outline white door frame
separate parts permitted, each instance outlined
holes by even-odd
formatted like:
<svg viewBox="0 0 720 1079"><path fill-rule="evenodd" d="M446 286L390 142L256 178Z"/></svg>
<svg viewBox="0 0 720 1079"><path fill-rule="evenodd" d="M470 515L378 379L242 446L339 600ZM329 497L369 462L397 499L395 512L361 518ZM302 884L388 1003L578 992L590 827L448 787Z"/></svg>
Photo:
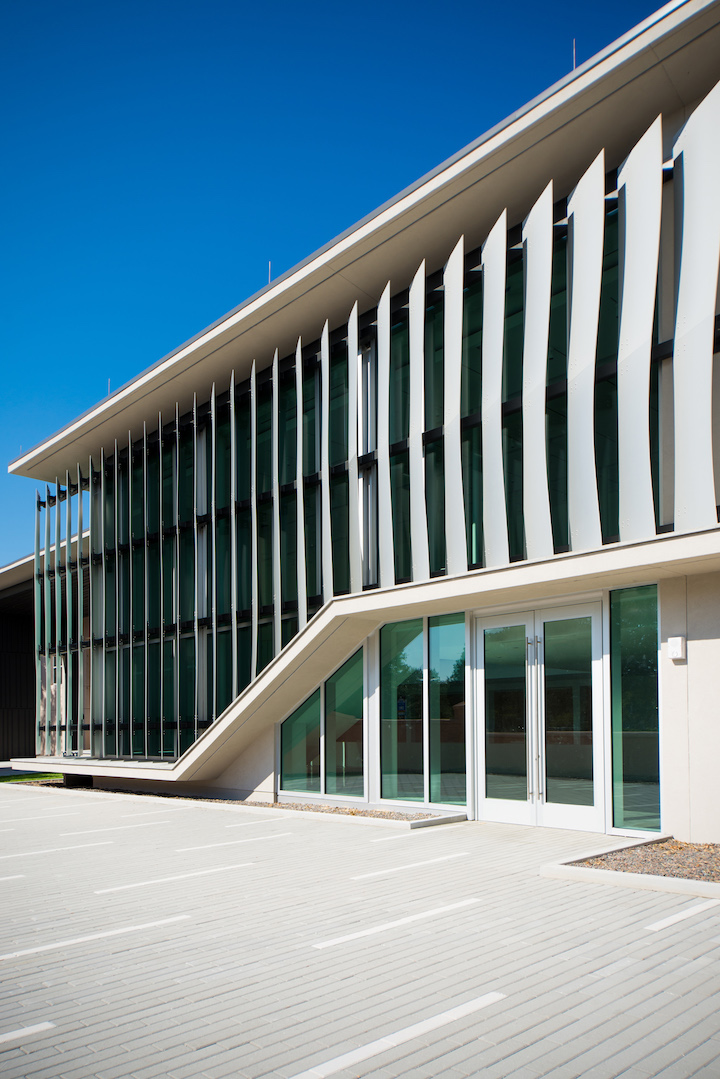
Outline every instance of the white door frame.
<svg viewBox="0 0 720 1079"><path fill-rule="evenodd" d="M606 831L605 805L606 783L604 756L606 740L604 634L602 603L596 600L517 610L489 616L478 615L475 620L474 675L474 713L476 724L476 819L569 828L598 832ZM544 622L590 616L592 639L593 775L594 803L591 807L546 802L544 751ZM526 733L528 794L525 800L485 798L485 750L484 629L505 625L524 625L526 644Z"/></svg>

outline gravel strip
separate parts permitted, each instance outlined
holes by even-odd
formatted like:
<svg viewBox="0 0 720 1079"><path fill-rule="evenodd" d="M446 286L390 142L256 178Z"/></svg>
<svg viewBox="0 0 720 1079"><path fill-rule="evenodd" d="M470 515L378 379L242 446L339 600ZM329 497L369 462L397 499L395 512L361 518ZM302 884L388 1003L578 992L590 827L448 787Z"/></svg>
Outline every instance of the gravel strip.
<svg viewBox="0 0 720 1079"><path fill-rule="evenodd" d="M356 816L390 820L413 821L434 819L447 815L433 812L407 812L388 810L367 809L351 806L332 806L325 804L282 802L270 802L212 798L191 798L187 796L162 792L128 791L123 789L72 787L73 792L87 791L140 795L172 799L264 808L299 811L308 811L339 815ZM63 780L29 779L14 782L65 789Z"/></svg>
<svg viewBox="0 0 720 1079"><path fill-rule="evenodd" d="M646 874L711 882L720 882L720 844L695 844L669 839L660 842L633 847L584 860L573 864L627 873Z"/></svg>

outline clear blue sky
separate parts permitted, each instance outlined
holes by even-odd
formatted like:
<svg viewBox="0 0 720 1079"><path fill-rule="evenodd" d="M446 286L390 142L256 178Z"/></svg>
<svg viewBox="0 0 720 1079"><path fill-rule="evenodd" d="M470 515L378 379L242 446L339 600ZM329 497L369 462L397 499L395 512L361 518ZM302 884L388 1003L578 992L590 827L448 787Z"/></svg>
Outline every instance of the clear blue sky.
<svg viewBox="0 0 720 1079"><path fill-rule="evenodd" d="M5 474L6 463L78 415L129 379L267 283L268 259L276 277L563 76L572 67L572 40L576 37L578 65L652 13L657 4L632 0L503 4L462 0L349 4L324 2L256 4L218 0L91 0L5 2L0 27L1 142L2 146L0 252L2 396L0 400L0 566L32 550L34 482Z"/></svg>

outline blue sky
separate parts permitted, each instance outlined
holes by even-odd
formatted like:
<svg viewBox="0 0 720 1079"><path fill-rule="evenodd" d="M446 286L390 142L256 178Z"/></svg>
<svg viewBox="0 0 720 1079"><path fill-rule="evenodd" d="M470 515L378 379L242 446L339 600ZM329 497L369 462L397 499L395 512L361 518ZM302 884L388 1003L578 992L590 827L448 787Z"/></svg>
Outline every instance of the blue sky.
<svg viewBox="0 0 720 1079"><path fill-rule="evenodd" d="M609 0L602 4L457 2L367 3L246 4L214 0L50 2L5 3L0 24L0 131L5 163L0 175L3 213L0 228L0 356L4 391L0 404L0 566L31 551L35 482L6 475L5 464L79 414L129 379L267 283L269 259L276 277L570 71L574 37L580 64L653 12L655 3Z"/></svg>

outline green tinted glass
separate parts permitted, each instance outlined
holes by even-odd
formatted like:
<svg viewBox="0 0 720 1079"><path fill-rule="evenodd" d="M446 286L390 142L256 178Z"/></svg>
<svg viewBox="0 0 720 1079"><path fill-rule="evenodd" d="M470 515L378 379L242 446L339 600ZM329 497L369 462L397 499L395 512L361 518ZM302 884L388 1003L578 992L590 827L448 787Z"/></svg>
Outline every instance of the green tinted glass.
<svg viewBox="0 0 720 1079"><path fill-rule="evenodd" d="M317 690L297 709L281 725L281 768L280 785L283 790L303 792L320 792L320 691Z"/></svg>
<svg viewBox="0 0 720 1079"><path fill-rule="evenodd" d="M364 792L363 773L363 652L360 648L325 684L325 721L326 793L362 797Z"/></svg>
<svg viewBox="0 0 720 1079"><path fill-rule="evenodd" d="M613 822L616 827L646 830L660 830L658 691L658 630L656 585L612 591L610 599L612 722Z"/></svg>
<svg viewBox="0 0 720 1079"><path fill-rule="evenodd" d="M453 614L428 619L429 641L429 669L430 801L454 804L466 804L465 724L465 614Z"/></svg>
<svg viewBox="0 0 720 1079"><path fill-rule="evenodd" d="M385 798L420 801L424 800L423 761L423 627L422 618L387 625L382 628L380 638L381 664L381 796Z"/></svg>

